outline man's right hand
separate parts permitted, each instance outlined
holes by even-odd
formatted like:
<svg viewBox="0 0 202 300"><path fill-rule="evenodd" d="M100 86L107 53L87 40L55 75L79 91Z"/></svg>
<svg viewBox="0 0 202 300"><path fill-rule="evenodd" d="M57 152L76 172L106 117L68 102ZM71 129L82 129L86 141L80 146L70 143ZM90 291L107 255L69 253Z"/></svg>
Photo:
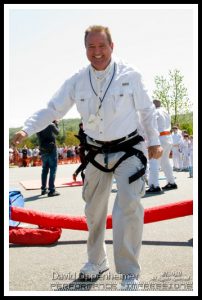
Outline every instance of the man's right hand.
<svg viewBox="0 0 202 300"><path fill-rule="evenodd" d="M149 159L153 158L154 159L158 159L162 156L163 150L163 148L159 145L155 145L153 146L149 146L148 149L148 157Z"/></svg>
<svg viewBox="0 0 202 300"><path fill-rule="evenodd" d="M21 131L16 132L11 142L13 145L16 145L21 143L28 135L25 131L21 130Z"/></svg>

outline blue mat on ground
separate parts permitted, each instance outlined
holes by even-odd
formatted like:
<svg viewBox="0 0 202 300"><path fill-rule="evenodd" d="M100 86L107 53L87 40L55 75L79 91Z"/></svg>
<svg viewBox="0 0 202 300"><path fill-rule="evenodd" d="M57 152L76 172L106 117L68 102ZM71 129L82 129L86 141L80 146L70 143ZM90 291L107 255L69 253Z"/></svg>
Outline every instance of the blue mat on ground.
<svg viewBox="0 0 202 300"><path fill-rule="evenodd" d="M9 226L11 226L15 227L19 225L21 223L16 221L11 220L11 207L24 207L24 198L20 190L14 188L10 188L9 191Z"/></svg>

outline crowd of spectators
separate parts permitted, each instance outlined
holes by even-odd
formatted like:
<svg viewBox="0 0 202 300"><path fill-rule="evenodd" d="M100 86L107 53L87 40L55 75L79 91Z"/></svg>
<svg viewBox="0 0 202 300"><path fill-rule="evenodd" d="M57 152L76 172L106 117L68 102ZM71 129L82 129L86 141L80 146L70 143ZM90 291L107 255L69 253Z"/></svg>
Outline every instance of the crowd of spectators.
<svg viewBox="0 0 202 300"><path fill-rule="evenodd" d="M173 165L173 170L178 172L185 171L189 172L190 177L193 177L193 136L188 134L186 130L180 130L179 126L173 126L171 131L173 140L173 145L171 153L171 157ZM9 166L16 165L20 167L37 166L41 165L41 160L39 147L37 145L34 149L30 149L25 144L23 148L18 148L10 145L9 152ZM57 147L58 157L58 164L75 163L80 163L79 150L80 146L68 146L64 144L63 146Z"/></svg>
<svg viewBox="0 0 202 300"><path fill-rule="evenodd" d="M22 167L37 166L41 165L41 157L39 147L37 146L33 149L29 148L25 145L24 144L23 148L19 148L12 146L9 147L9 164L10 166L15 165ZM65 145L61 147L57 147L58 157L58 162L59 164L72 163L78 163L80 162L79 153L79 147L77 146L67 146Z"/></svg>

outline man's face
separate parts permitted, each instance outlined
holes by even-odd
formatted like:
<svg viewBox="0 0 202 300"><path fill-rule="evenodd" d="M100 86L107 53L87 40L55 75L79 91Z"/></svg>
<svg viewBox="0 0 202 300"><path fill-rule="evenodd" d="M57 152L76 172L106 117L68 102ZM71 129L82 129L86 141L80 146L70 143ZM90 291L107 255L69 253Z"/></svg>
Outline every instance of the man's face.
<svg viewBox="0 0 202 300"><path fill-rule="evenodd" d="M97 70L103 70L107 67L110 62L113 49L113 43L110 44L107 38L107 36L105 32L92 32L90 33L89 33L86 39L86 52L88 60L90 61L93 67Z"/></svg>

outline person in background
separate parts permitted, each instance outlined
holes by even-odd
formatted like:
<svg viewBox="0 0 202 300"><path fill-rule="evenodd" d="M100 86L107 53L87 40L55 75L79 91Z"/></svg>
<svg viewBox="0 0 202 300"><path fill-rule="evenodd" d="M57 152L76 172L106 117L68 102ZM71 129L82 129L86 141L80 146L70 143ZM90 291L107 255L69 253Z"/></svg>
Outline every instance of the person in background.
<svg viewBox="0 0 202 300"><path fill-rule="evenodd" d="M88 258L86 264L80 269L80 276L87 278L94 278L109 269L109 264L106 251L105 240L105 235L108 204L113 178L117 179L117 193L112 213L113 225L113 247L116 272L122 275L122 283L116 288L126 290L137 285L141 269L139 259L142 241L144 218L144 209L140 201L145 192L145 186L144 175L147 161L142 151L142 144L144 140L137 130L140 121L148 141L148 157L158 159L162 154L162 149L160 145L159 136L155 115L155 108L143 82L142 76L138 70L112 57L114 46L109 28L101 25L92 25L85 30L84 39L86 54L90 64L65 81L61 87L49 102L47 108L38 111L26 121L22 130L15 134L13 142L18 143L28 135L30 135L46 126L52 119L61 118L76 104L77 108L80 113L86 137L86 147L88 163L86 167L82 196L85 202L85 212L88 228L87 254Z"/></svg>
<svg viewBox="0 0 202 300"><path fill-rule="evenodd" d="M32 152L33 161L33 165L31 166L36 166L37 165L37 161L39 157L39 153L40 151L38 146L35 146L35 147Z"/></svg>
<svg viewBox="0 0 202 300"><path fill-rule="evenodd" d="M190 144L189 142L188 148L189 162L189 177L192 178L193 176L193 137L191 134L189 137Z"/></svg>
<svg viewBox="0 0 202 300"><path fill-rule="evenodd" d="M59 121L55 120L53 122L44 129L39 132L37 132L37 135L39 143L39 148L41 156L42 163L41 186L41 195L44 195L48 193L48 197L56 196L61 195L55 189L55 181L57 166L58 159L56 141L56 137L59 133L58 122ZM49 176L48 187L49 191L47 193L47 185L48 173L50 172Z"/></svg>
<svg viewBox="0 0 202 300"><path fill-rule="evenodd" d="M180 146L181 148L182 156L182 160L183 164L182 171L184 171L188 172L189 170L189 162L190 164L189 157L189 146L190 142L189 135L185 132L184 132L182 141Z"/></svg>
<svg viewBox="0 0 202 300"><path fill-rule="evenodd" d="M87 161L85 157L85 149L86 139L86 135L83 129L83 123L80 123L79 126L79 130L78 135L74 135L79 139L80 142L79 147L77 150L79 154L81 164L80 165L75 171L72 176L73 176L73 180L76 181L76 178L81 171L81 176L84 183L84 180L85 176L84 171L85 170L87 163Z"/></svg>
<svg viewBox="0 0 202 300"><path fill-rule="evenodd" d="M24 147L22 149L22 165L23 167L27 167L28 165L28 149L26 145L24 145Z"/></svg>
<svg viewBox="0 0 202 300"><path fill-rule="evenodd" d="M171 133L170 131L171 127L171 121L170 117L166 111L161 107L161 101L156 99L153 102L156 108L156 117L158 126L160 142L163 149L163 153L161 158L157 159L153 158L149 160L149 189L145 193L158 193L162 191L160 186L159 185L159 172L160 166L164 173L167 181L167 183L162 189L167 190L176 189L177 187L173 173L173 169L169 158L173 143Z"/></svg>
<svg viewBox="0 0 202 300"><path fill-rule="evenodd" d="M182 135L179 131L177 126L173 126L172 129L172 135L173 143L172 150L173 168L174 171L180 171L182 168L182 156L180 152L180 145L182 142Z"/></svg>
<svg viewBox="0 0 202 300"><path fill-rule="evenodd" d="M13 148L15 147L9 146L9 164L12 164L14 161L13 155L14 151Z"/></svg>

